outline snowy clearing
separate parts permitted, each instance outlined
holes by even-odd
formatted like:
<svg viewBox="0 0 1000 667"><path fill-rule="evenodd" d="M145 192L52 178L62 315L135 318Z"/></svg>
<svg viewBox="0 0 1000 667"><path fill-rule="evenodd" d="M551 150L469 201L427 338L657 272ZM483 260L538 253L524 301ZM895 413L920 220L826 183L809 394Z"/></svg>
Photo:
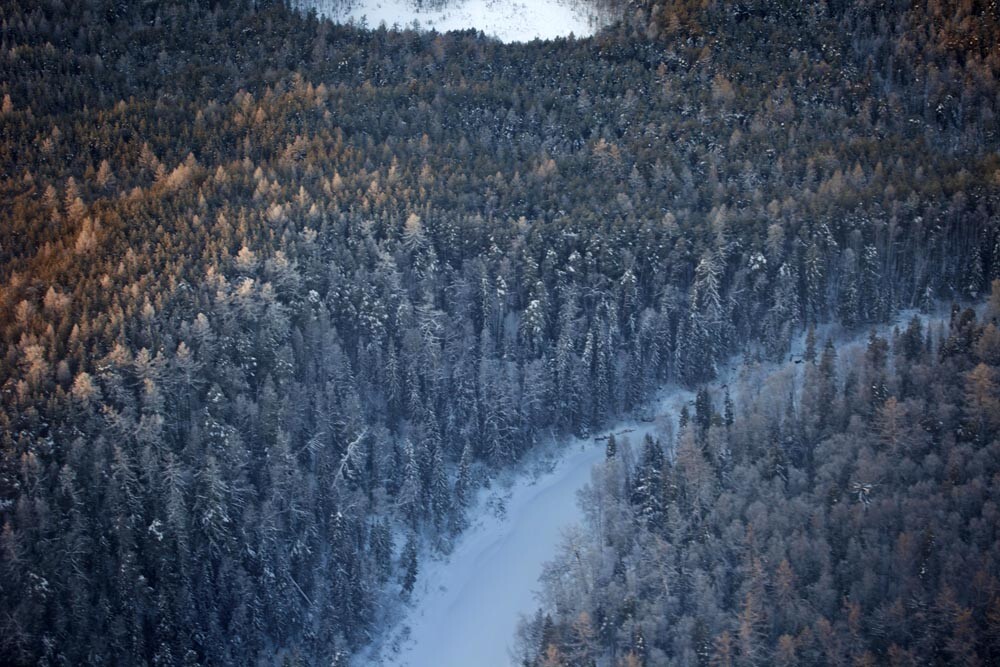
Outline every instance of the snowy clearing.
<svg viewBox="0 0 1000 667"><path fill-rule="evenodd" d="M412 0L358 0L354 2L343 2L327 0L300 0L298 4L301 9L315 8L318 14L340 23L354 22L374 29L383 23L388 27L410 28L416 21L420 29L442 31L476 29L505 43L530 41L536 39L551 39L570 36L585 37L607 24L607 20L598 17L593 10L584 3L571 0L459 0L442 9L421 8Z"/></svg>

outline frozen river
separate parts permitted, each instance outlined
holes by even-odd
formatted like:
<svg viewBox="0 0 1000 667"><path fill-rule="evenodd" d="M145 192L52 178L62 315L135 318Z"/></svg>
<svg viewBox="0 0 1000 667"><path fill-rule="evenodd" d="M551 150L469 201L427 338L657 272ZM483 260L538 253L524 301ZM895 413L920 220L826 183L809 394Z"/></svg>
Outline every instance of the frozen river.
<svg viewBox="0 0 1000 667"><path fill-rule="evenodd" d="M535 596L544 564L554 557L565 529L581 520L581 512L577 504L577 492L589 482L594 465L605 458L605 441L589 438L568 441L551 470L537 476L524 474L503 494L505 512L496 512L489 501L490 494L482 494L479 507L473 510L474 524L462 534L449 558L423 564L414 593L414 603L402 624L409 639L402 642L400 653L384 652L385 664L403 667L509 667L510 649L521 614L530 615L539 606ZM636 446L647 432L655 431L656 423L624 421L603 433L614 432ZM658 402L666 413L691 398L690 392L678 389L664 393Z"/></svg>

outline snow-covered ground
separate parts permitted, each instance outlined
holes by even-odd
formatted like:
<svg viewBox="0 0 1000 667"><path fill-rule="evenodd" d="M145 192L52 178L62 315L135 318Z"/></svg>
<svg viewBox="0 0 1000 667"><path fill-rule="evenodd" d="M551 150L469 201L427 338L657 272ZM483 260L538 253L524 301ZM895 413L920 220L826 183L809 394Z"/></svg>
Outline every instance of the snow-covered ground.
<svg viewBox="0 0 1000 667"><path fill-rule="evenodd" d="M409 28L417 21L421 29L442 31L476 29L505 42L526 42L535 39L550 39L572 35L579 37L589 36L606 23L595 15L586 3L575 0L455 0L443 9L419 8L414 0L355 0L349 3L326 0L298 0L298 6L304 9L315 8L319 14L339 23L355 22L359 24L364 21L368 28L375 28L383 23L388 27Z"/></svg>
<svg viewBox="0 0 1000 667"><path fill-rule="evenodd" d="M565 530L582 519L576 495L590 480L593 466L604 458L605 441L599 437L544 444L532 463L525 463L504 489L500 483L482 491L470 515L477 519L458 539L450 556L437 559L423 558L412 600L402 620L355 660L356 666L378 664L395 667L507 667L512 664L510 654L520 616L532 614L538 605L535 595L544 564L554 557ZM791 354L785 363L750 363L738 356L720 370L719 377L711 386L717 408L721 408L720 386L729 382L739 410L741 400L750 400L766 382L801 383L804 333L793 342ZM665 386L643 412L655 421L623 420L600 434L615 433L626 438L635 450L646 433L658 434L667 421L675 423L681 406L693 401L693 393L676 386ZM823 326L817 332L817 353L828 336L835 340L840 358L863 352L869 336L865 333L846 334L837 326ZM876 327L880 335L888 337L894 325L904 329L914 310L900 314L893 324ZM932 327L948 321L946 312L920 318Z"/></svg>

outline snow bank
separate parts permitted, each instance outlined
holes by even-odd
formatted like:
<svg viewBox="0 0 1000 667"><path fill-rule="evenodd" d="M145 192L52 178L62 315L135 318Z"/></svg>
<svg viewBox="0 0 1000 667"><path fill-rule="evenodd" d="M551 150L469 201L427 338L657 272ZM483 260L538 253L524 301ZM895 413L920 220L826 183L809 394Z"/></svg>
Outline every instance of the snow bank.
<svg viewBox="0 0 1000 667"><path fill-rule="evenodd" d="M316 8L317 13L339 23L364 22L372 29L384 23L388 27L408 28L417 22L421 29L442 31L476 29L505 42L526 42L535 39L551 39L573 35L580 37L589 36L608 22L596 15L585 3L572 0L456 0L443 9L419 8L414 0L359 0L349 3L326 0L298 0L300 9Z"/></svg>

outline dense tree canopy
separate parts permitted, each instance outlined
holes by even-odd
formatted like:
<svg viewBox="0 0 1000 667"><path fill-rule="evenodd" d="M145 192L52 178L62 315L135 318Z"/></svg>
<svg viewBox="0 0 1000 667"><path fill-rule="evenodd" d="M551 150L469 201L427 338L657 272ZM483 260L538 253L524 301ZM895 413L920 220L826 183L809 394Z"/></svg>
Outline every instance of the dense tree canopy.
<svg viewBox="0 0 1000 667"><path fill-rule="evenodd" d="M13 0L0 5L0 551L0 655L14 664L249 664L257 660L340 661L367 640L383 609L410 590L421 542L443 548L461 526L471 492L492 470L521 458L544 430L584 433L641 401L666 379L697 385L735 348L781 359L796 328L832 317L857 327L883 320L900 307L979 295L1000 272L997 9L993 2L633 2L620 23L590 39L502 45L477 34L365 31L331 24L274 2ZM954 405L978 445L990 443L993 395L980 389L976 399ZM995 335L970 324L948 340L958 360ZM631 494L653 521L670 510L651 487ZM715 472L689 445L692 480ZM901 380L886 367L874 403ZM989 386L991 356L969 391ZM711 440L713 420L701 413L693 420ZM662 470L647 464L643 478L656 485Z"/></svg>

